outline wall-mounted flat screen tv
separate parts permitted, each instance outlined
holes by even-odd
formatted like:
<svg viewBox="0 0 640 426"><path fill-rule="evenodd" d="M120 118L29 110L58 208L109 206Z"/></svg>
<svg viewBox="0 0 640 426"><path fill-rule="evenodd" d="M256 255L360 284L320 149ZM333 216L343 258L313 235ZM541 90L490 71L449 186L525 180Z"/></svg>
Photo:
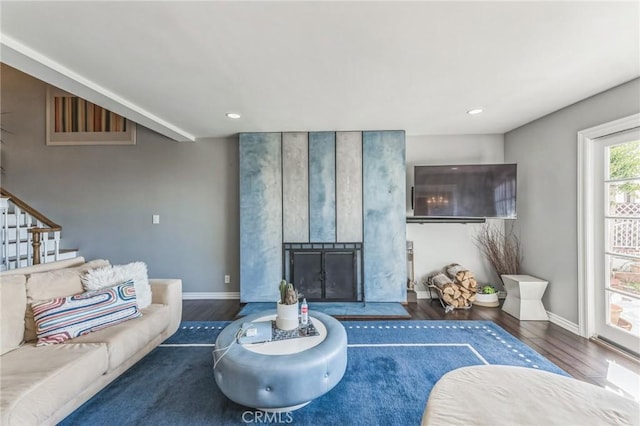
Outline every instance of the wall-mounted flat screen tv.
<svg viewBox="0 0 640 426"><path fill-rule="evenodd" d="M477 165L458 165L414 166L414 179L413 200L414 216L437 218L493 218L516 219L516 194L517 164L479 164Z"/></svg>

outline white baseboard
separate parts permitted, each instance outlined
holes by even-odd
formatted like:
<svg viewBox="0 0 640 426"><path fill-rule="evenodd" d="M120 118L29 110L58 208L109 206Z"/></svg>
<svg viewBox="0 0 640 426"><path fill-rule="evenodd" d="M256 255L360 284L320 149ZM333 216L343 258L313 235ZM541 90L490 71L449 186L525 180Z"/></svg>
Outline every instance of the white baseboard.
<svg viewBox="0 0 640 426"><path fill-rule="evenodd" d="M550 322L559 326L577 335L580 335L579 328L578 324L573 323L568 320L553 313L547 311L548 316Z"/></svg>
<svg viewBox="0 0 640 426"><path fill-rule="evenodd" d="M423 290L415 290L417 299L430 299L431 297L429 291Z"/></svg>
<svg viewBox="0 0 640 426"><path fill-rule="evenodd" d="M577 335L580 335L579 329L578 325L567 320L566 319L555 314L547 311L548 316L550 322L559 326ZM417 299L430 299L431 295L429 291L423 290L416 290L416 295Z"/></svg>
<svg viewBox="0 0 640 426"><path fill-rule="evenodd" d="M240 299L240 292L183 292L182 297L183 300L198 300L202 299L217 300Z"/></svg>

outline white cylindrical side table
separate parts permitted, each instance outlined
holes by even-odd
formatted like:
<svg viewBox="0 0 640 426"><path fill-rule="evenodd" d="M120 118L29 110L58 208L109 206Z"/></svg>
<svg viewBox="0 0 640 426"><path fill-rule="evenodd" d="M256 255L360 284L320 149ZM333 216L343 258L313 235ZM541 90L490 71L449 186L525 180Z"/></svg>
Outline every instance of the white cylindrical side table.
<svg viewBox="0 0 640 426"><path fill-rule="evenodd" d="M503 281L507 295L502 310L521 320L548 320L548 316L541 299L546 289L548 282L532 276L526 275L502 275Z"/></svg>

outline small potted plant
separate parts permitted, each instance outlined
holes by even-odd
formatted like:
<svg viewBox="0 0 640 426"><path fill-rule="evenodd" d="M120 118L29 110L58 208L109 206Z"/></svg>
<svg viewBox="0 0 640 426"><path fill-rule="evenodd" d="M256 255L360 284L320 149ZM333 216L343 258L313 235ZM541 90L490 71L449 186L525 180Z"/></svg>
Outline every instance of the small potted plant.
<svg viewBox="0 0 640 426"><path fill-rule="evenodd" d="M474 304L479 306L490 307L495 307L499 306L498 294L495 288L491 285L485 285L478 288L478 290Z"/></svg>
<svg viewBox="0 0 640 426"><path fill-rule="evenodd" d="M298 300L299 296L292 283L286 283L286 280L282 280L279 285L280 297L277 304L276 327L282 330L291 330L295 329L299 326L298 311Z"/></svg>

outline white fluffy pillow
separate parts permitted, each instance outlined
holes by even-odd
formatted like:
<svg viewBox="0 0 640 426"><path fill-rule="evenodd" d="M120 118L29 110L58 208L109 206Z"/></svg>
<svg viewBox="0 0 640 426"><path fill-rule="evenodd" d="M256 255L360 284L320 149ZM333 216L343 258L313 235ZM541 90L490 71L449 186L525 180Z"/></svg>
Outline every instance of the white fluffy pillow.
<svg viewBox="0 0 640 426"><path fill-rule="evenodd" d="M121 284L129 280L133 280L135 288L137 303L139 309L145 308L151 304L152 300L151 288L148 281L147 266L144 262L135 262L124 265L115 265L91 270L86 272L82 278L82 282L83 286L86 291L95 291Z"/></svg>

